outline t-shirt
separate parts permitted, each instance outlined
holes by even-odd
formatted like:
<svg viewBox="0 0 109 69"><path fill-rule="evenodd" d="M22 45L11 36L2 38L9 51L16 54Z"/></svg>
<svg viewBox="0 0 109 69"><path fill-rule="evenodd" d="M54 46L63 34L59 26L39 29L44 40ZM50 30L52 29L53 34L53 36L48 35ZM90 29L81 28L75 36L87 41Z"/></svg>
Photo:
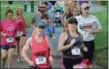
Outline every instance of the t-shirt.
<svg viewBox="0 0 109 69"><path fill-rule="evenodd" d="M0 33L1 32L4 34L6 34L6 36L2 36L1 39L1 45L7 44L11 43L9 44L16 45L16 39L15 39L17 31L17 24L15 19L10 20L10 21L6 19L5 19L1 21L1 27L0 31L1 29Z"/></svg>
<svg viewBox="0 0 109 69"><path fill-rule="evenodd" d="M36 24L35 25L35 26L39 23L43 23L41 17L40 13L37 13L32 19L32 23ZM47 13L52 22L53 22L53 17L54 17L53 13L48 11Z"/></svg>
<svg viewBox="0 0 109 69"><path fill-rule="evenodd" d="M89 17L84 17L80 15L81 16L77 16L76 18L78 22L78 30L83 37L83 41L90 41L95 39L94 34L95 33L91 33L85 30L88 28L92 28L94 30L98 29L96 28L102 29L101 25L97 17L96 17L92 15L87 16Z"/></svg>

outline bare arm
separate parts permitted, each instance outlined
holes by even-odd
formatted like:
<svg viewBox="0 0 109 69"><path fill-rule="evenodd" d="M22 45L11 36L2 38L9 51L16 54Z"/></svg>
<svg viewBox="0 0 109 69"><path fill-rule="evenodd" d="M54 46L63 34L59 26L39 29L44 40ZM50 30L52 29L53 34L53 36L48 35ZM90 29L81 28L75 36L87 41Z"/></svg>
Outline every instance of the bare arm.
<svg viewBox="0 0 109 69"><path fill-rule="evenodd" d="M62 24L64 22L64 18L67 14L65 11L61 18Z"/></svg>
<svg viewBox="0 0 109 69"><path fill-rule="evenodd" d="M98 33L102 30L98 28L93 32Z"/></svg>
<svg viewBox="0 0 109 69"><path fill-rule="evenodd" d="M67 34L66 33L62 33L60 36L59 44L58 47L58 51L62 52L63 51L72 47L71 46L70 44L64 46L64 44L67 38Z"/></svg>
<svg viewBox="0 0 109 69"><path fill-rule="evenodd" d="M27 53L27 52L30 48L31 46L31 38L29 38L26 42L22 50L22 55L26 62L27 60L28 64L30 62L32 61L28 58Z"/></svg>
<svg viewBox="0 0 109 69"><path fill-rule="evenodd" d="M53 54L53 52L51 46L51 45L48 39L48 36L46 36L46 40L48 45L50 49L50 56L54 55Z"/></svg>
<svg viewBox="0 0 109 69"><path fill-rule="evenodd" d="M50 48L50 52L49 61L51 65L53 62L53 52L51 46ZM52 45L51 44L50 45L47 35L46 38L48 46Z"/></svg>

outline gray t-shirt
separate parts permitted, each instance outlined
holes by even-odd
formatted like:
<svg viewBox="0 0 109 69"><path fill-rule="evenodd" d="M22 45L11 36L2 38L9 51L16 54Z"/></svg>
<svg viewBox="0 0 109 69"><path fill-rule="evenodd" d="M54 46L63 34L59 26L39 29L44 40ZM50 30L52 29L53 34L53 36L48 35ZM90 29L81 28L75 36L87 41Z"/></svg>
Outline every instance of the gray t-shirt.
<svg viewBox="0 0 109 69"><path fill-rule="evenodd" d="M32 20L32 22L35 26L39 23L43 23L42 19L41 21L41 17L40 13L38 13L32 18L31 22ZM46 12L53 23L54 21L53 20L53 16L54 16L52 12Z"/></svg>

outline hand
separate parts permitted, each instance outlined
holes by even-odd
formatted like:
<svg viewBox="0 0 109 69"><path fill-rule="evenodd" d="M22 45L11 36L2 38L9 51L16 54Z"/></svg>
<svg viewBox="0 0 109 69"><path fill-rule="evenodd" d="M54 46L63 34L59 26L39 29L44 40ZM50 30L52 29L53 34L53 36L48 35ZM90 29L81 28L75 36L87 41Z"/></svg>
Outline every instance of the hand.
<svg viewBox="0 0 109 69"><path fill-rule="evenodd" d="M28 61L29 66L33 66L34 68L34 65L35 67L34 62L30 61L29 63Z"/></svg>
<svg viewBox="0 0 109 69"><path fill-rule="evenodd" d="M1 33L1 36L6 36L8 34L4 33Z"/></svg>
<svg viewBox="0 0 109 69"><path fill-rule="evenodd" d="M95 31L91 28L87 28L87 30L86 28L87 32L93 33Z"/></svg>
<svg viewBox="0 0 109 69"><path fill-rule="evenodd" d="M51 56L49 56L49 61L51 65L53 62L53 57Z"/></svg>
<svg viewBox="0 0 109 69"><path fill-rule="evenodd" d="M72 39L70 43L70 47L71 46L74 44L76 40L74 39Z"/></svg>
<svg viewBox="0 0 109 69"><path fill-rule="evenodd" d="M82 49L86 52L89 50L87 49L89 48L85 47Z"/></svg>

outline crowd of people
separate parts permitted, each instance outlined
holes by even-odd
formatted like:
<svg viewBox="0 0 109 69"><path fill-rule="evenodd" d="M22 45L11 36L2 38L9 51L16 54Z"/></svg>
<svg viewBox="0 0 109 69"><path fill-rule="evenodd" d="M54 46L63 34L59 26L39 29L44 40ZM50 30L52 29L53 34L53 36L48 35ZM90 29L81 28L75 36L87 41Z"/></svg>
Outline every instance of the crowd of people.
<svg viewBox="0 0 109 69"><path fill-rule="evenodd" d="M25 60L29 65L32 68L37 68L44 69L42 68L52 69L52 67L51 66L54 60L52 48L52 44L49 41L49 39L56 39L55 33L56 24L59 23L61 24L63 30L60 35L58 46L58 51L61 52L62 52L62 64L65 69L84 68L92 68L93 66L92 64L93 56L95 49L95 44L94 42L95 38L95 34L100 32L102 29L101 25L97 17L94 16L89 13L89 10L91 6L88 1L85 1L81 2L79 6L77 6L77 1L70 0L64 1L43 1L38 3L38 10L35 14L31 19L29 26L33 28L33 31L31 36L26 40L26 20L24 15L23 14L23 8L17 8L16 13L16 17L13 17L13 12L9 7L5 14L6 18L1 20L0 26L1 38L1 45L0 43L1 51L1 58L3 67L7 59L7 68L11 68L12 62L12 56L15 48L17 48L18 58L18 62L21 62ZM31 50L31 58L29 58L27 52L30 48ZM58 8L60 9L55 9Z"/></svg>

